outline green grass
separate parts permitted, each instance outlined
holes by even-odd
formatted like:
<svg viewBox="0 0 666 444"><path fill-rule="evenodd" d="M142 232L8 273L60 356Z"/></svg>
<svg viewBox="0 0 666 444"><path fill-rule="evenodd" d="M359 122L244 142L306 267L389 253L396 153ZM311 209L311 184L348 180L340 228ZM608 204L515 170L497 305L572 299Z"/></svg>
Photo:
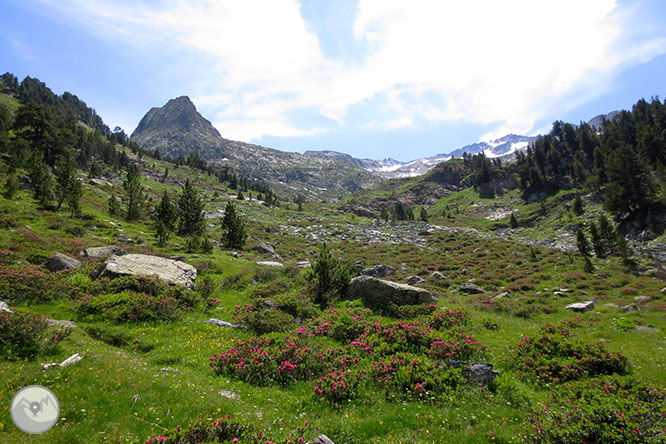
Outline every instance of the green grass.
<svg viewBox="0 0 666 444"><path fill-rule="evenodd" d="M21 307L54 318L79 320L79 325L53 355L39 355L34 361L0 362L0 400L8 405L15 391L28 384L42 384L52 389L61 401L61 421L45 435L26 436L13 425L7 408L0 413L0 442L25 443L73 443L140 442L197 419L227 415L279 435L309 422L310 439L323 432L337 443L521 442L520 433L530 433L525 414L546 404L553 388L521 379L511 364L511 350L523 335L535 335L542 326L573 315L563 307L572 302L595 298L596 309L580 317L595 320L592 326L575 331L581 341L603 341L607 349L624 353L633 365L633 376L666 388L666 355L661 350L666 344L666 305L660 291L665 282L646 274L636 275L625 272L616 257L601 261L593 259L596 269L592 275L583 272L580 258L555 250L449 232L429 235L425 246L370 244L336 241L329 244L333 254L349 262L363 261L368 267L382 262L397 268L396 282L416 273L427 279L423 287L438 295L440 307L463 310L470 315L470 330L489 350L484 360L493 363L514 390L514 396L468 387L441 404L389 401L380 390L367 390L360 399L336 407L314 399L310 380L286 386L254 386L231 377L216 376L209 365L209 358L254 335L251 331L221 329L202 322L212 317L231 321L236 305L248 303L255 284L281 283L295 290L305 290L305 272L295 268L292 263L313 257L307 253L318 248L319 242L288 235L285 226L306 227L320 223L335 232L370 220L346 214L327 204L306 204L300 213L294 204L273 209L250 201L236 202L252 237L238 259L223 249L197 256L184 252L185 238L173 235L165 248L154 247L152 223L147 219L132 224L106 214L107 190L86 183L82 208L86 218L69 218L67 210L57 214L39 209L25 189L14 202L0 199L0 215L11 224L0 232L0 250L9 251L5 264L27 266L59 250L74 256L81 247L114 244L120 232L141 242L125 245L129 251L185 256L216 283L213 294L221 303L207 313L203 309L187 312L173 323L107 325L103 322L88 324L77 319L76 303L65 298L51 303ZM449 195L427 211L436 223L475 227L484 231L499 221L487 221L474 205L517 207L520 218L530 218L541 209L539 204L524 205L514 192L493 200L481 199L471 189ZM558 225L592 218L598 206L591 205L582 217L569 216L560 204L568 198L560 193L545 200L550 215L539 221L544 232L556 232ZM232 192L183 166L170 172L180 179L191 178L207 186L207 211L223 207ZM249 249L263 240L278 245L276 250L291 267L270 270L254 263L269 258ZM655 300L642 306L642 312L625 314L605 304L627 305L638 295L654 296ZM68 368L41 369L40 363L59 362L74 353L83 353L83 360ZM624 331L613 321L623 316L636 324L658 328L657 332ZM145 179L154 203L165 189L177 194L179 188ZM460 284L472 280L487 291L484 296L464 295L459 290ZM212 220L208 232L211 239L220 239L219 220ZM446 207L459 209L456 218L444 219L440 214ZM513 298L492 302L491 297L508 290ZM564 286L572 290L555 300L552 293ZM430 275L437 270L447 277L442 283ZM223 397L219 390L233 391L239 399ZM158 172L167 164L151 160Z"/></svg>

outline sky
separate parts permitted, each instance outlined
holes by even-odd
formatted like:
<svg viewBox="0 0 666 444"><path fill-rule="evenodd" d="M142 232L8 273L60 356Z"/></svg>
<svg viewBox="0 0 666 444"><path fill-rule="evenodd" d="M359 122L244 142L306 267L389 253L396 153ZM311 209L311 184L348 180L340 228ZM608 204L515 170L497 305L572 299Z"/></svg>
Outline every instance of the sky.
<svg viewBox="0 0 666 444"><path fill-rule="evenodd" d="M534 135L547 132L555 119L576 123L613 110L630 108L639 98L666 97L666 3L662 0L452 0L114 0L0 0L0 71L39 78L58 94L69 90L95 109L110 127L120 126L130 135L149 108L162 106L170 99L186 94L224 137L288 151L335 150L360 158L409 160L447 153L467 144L513 134Z"/></svg>

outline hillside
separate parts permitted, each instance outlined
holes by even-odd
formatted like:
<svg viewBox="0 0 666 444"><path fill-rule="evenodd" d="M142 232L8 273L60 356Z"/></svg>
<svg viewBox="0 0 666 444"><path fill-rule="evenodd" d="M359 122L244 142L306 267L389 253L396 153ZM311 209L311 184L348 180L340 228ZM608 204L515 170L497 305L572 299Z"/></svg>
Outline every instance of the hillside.
<svg viewBox="0 0 666 444"><path fill-rule="evenodd" d="M146 150L151 151L158 150L162 156L175 159L179 156L187 157L193 152L212 165L218 167L230 166L249 178L268 183L279 195L290 198L300 194L311 200L336 200L341 196L360 189L376 185L381 179L350 160L351 156L304 155L286 152L246 143L224 139L210 123L198 113L194 105L187 96L171 100L161 108L152 108L143 118L131 136L131 140L139 144Z"/></svg>
<svg viewBox="0 0 666 444"><path fill-rule="evenodd" d="M0 99L0 301L0 396L8 405L19 388L37 384L50 388L60 401L60 417L50 432L31 436L15 428L8 408L0 412L0 443L74 443L321 443L325 434L335 444L526 442L662 442L666 428L666 356L659 349L665 330L666 256L658 253L664 237L631 241L632 250L621 256L617 236L610 252L581 254L572 233L606 217L602 194L573 186L536 197L504 182L521 168L477 155L442 163L422 177L387 181L373 190L362 190L341 204L280 201L268 192L246 188L197 162L173 163L117 139L120 135L69 118L63 97L46 94L38 104L11 90ZM116 266L123 261L150 260L164 267L118 277ZM56 141L73 141L47 145L32 131L38 121ZM184 270L181 281L166 282L166 266ZM348 211L347 205L363 205L380 219ZM622 228L611 218L603 243ZM427 221L399 219L396 208L418 220L427 207ZM70 365L58 365L77 353L82 359ZM52 166L45 163L48 152L54 155ZM579 195L582 211L574 210Z"/></svg>

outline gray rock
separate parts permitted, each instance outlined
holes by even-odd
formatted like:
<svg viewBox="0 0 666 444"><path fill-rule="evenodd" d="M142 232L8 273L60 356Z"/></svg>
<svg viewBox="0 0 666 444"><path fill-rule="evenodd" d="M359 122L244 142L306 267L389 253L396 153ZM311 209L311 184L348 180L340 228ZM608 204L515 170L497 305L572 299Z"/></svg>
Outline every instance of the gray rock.
<svg viewBox="0 0 666 444"><path fill-rule="evenodd" d="M554 293L553 291L553 296L560 297L565 297L567 296L566 293L565 293L561 291L555 291Z"/></svg>
<svg viewBox="0 0 666 444"><path fill-rule="evenodd" d="M273 254L272 257L274 259L277 261L281 261L283 260L281 256L277 254Z"/></svg>
<svg viewBox="0 0 666 444"><path fill-rule="evenodd" d="M418 276L414 275L415 276L410 276L407 278L406 278L405 282L410 285L420 285L425 283L426 281L422 278Z"/></svg>
<svg viewBox="0 0 666 444"><path fill-rule="evenodd" d="M133 242L133 239L123 234L120 234L117 239L120 242L126 243L130 243Z"/></svg>
<svg viewBox="0 0 666 444"><path fill-rule="evenodd" d="M169 259L182 262L186 262L187 261L187 257L185 256L170 256Z"/></svg>
<svg viewBox="0 0 666 444"><path fill-rule="evenodd" d="M240 400L240 396L238 394L231 390L220 389L219 391L218 389L218 394L219 394L223 397L234 400Z"/></svg>
<svg viewBox="0 0 666 444"><path fill-rule="evenodd" d="M48 319L47 321L48 325L54 325L66 327L72 329L77 327L77 325L75 322L67 320L62 320Z"/></svg>
<svg viewBox="0 0 666 444"><path fill-rule="evenodd" d="M500 299L508 298L509 299L512 297L510 293L506 292L503 292L493 297L493 299L499 300Z"/></svg>
<svg viewBox="0 0 666 444"><path fill-rule="evenodd" d="M368 302L380 305L386 305L390 303L394 303L398 305L410 305L426 303L435 303L438 299L425 289L414 287L406 284L402 284L384 280L369 276L358 276L351 280L348 287L348 296L353 299L361 299Z"/></svg>
<svg viewBox="0 0 666 444"><path fill-rule="evenodd" d="M327 435L322 434L322 435L317 436L312 443L313 444L335 444L331 439L326 436Z"/></svg>
<svg viewBox="0 0 666 444"><path fill-rule="evenodd" d="M649 302L653 300L653 297L649 296L638 296L634 298L634 302L640 304Z"/></svg>
<svg viewBox="0 0 666 444"><path fill-rule="evenodd" d="M273 246L267 243L263 242L259 244L254 248L260 253L267 254L274 254L275 250Z"/></svg>
<svg viewBox="0 0 666 444"><path fill-rule="evenodd" d="M444 364L456 368L463 368L463 374L468 381L476 383L482 386L487 386L499 375L498 371L493 370L493 365L489 363L479 362L449 361Z"/></svg>
<svg viewBox="0 0 666 444"><path fill-rule="evenodd" d="M441 273L442 272L436 271L431 274L432 278L436 279L441 281L446 280L446 276Z"/></svg>
<svg viewBox="0 0 666 444"><path fill-rule="evenodd" d="M94 259L104 257L116 255L117 256L121 256L125 254L124 250L117 246L113 245L112 246L92 247L86 249L82 252L84 256L90 258Z"/></svg>
<svg viewBox="0 0 666 444"><path fill-rule="evenodd" d="M460 285L460 291L463 292L473 294L479 294L484 293L484 290L478 286L472 283L464 283Z"/></svg>
<svg viewBox="0 0 666 444"><path fill-rule="evenodd" d="M283 267L283 264L278 262L272 261L259 261L255 263L258 265L260 265L274 267Z"/></svg>
<svg viewBox="0 0 666 444"><path fill-rule="evenodd" d="M665 287L661 289L661 294L666 295L666 287Z"/></svg>
<svg viewBox="0 0 666 444"><path fill-rule="evenodd" d="M395 268L384 264L380 264L373 267L363 269L361 272L363 275L375 277L379 278L384 277L390 276L395 274Z"/></svg>
<svg viewBox="0 0 666 444"><path fill-rule="evenodd" d="M2 311L12 314L10 313L15 313L9 308L8 304L3 301L0 300L0 311Z"/></svg>
<svg viewBox="0 0 666 444"><path fill-rule="evenodd" d="M145 276L156 275L162 280L170 284L178 285L193 289L195 288L194 281L197 275L197 271L195 267L186 263L156 256L137 254L129 254L122 256L112 256L106 260L97 277L114 277L122 275Z"/></svg>
<svg viewBox="0 0 666 444"><path fill-rule="evenodd" d="M306 268L310 268L311 266L311 265L310 261L300 261L302 262L297 262L297 266L302 269Z"/></svg>
<svg viewBox="0 0 666 444"><path fill-rule="evenodd" d="M633 329L636 331L653 333L659 331L659 329L652 327L642 325L638 325Z"/></svg>
<svg viewBox="0 0 666 444"><path fill-rule="evenodd" d="M630 304L629 304L620 308L620 311L623 313L637 312L640 311L640 308L634 303Z"/></svg>
<svg viewBox="0 0 666 444"><path fill-rule="evenodd" d="M81 267L82 263L78 260L67 256L60 253L56 252L46 260L47 261L43 264L49 271L54 272L70 269L75 269Z"/></svg>
<svg viewBox="0 0 666 444"><path fill-rule="evenodd" d="M574 311L577 312L586 312L591 310L595 308L594 301L584 301L586 302L581 302L569 304L565 306L565 309L569 309Z"/></svg>
<svg viewBox="0 0 666 444"><path fill-rule="evenodd" d="M217 326L219 327L226 328L242 329L246 328L245 326L231 323L221 320L213 318L204 321L204 323Z"/></svg>

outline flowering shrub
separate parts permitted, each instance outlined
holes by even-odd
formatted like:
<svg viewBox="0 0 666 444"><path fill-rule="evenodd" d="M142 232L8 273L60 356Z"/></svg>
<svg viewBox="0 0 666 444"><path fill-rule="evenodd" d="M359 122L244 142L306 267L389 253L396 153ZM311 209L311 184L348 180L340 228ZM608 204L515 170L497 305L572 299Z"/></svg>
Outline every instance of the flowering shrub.
<svg viewBox="0 0 666 444"><path fill-rule="evenodd" d="M429 315L437 310L437 305L433 304L407 305L398 305L391 303L385 311L385 314L389 316L401 319L412 319L421 316Z"/></svg>
<svg viewBox="0 0 666 444"><path fill-rule="evenodd" d="M71 334L71 329L65 327L49 328L47 319L37 314L16 311L15 313L0 312L0 357L9 360L20 358L32 359L39 353L50 351L60 342L67 338Z"/></svg>
<svg viewBox="0 0 666 444"><path fill-rule="evenodd" d="M128 291L134 293L140 293L155 297L162 297L171 298L178 301L179 306L188 307L194 307L200 302L201 298L197 293L184 287L176 285L170 285L153 276L122 276L114 279L102 278L94 281L91 289L91 293L119 293L124 291Z"/></svg>
<svg viewBox="0 0 666 444"><path fill-rule="evenodd" d="M71 286L65 278L67 272L52 273L45 271L40 267L36 266L19 266L13 265L0 268L0 292L3 296L3 300L9 302L32 303L42 303L67 296L71 290Z"/></svg>
<svg viewBox="0 0 666 444"><path fill-rule="evenodd" d="M644 382L627 378L614 378L610 379L596 379L566 384L552 394L545 406L527 416L533 429L529 435L524 436L525 441L533 443L543 443L598 442L618 444L633 443L666 443L666 390L654 388Z"/></svg>
<svg viewBox="0 0 666 444"><path fill-rule="evenodd" d="M349 369L339 370L335 368L331 368L326 375L322 376L313 387L315 396L334 404L339 404L345 401L358 397L358 387L362 377L365 375L365 370Z"/></svg>
<svg viewBox="0 0 666 444"><path fill-rule="evenodd" d="M400 352L421 353L429 349L433 341L440 339L430 327L423 325L417 321L408 322L401 320L394 324L386 325L379 323L370 324L366 329L366 332L357 338L351 345L362 350L367 353L381 356L385 356Z"/></svg>
<svg viewBox="0 0 666 444"><path fill-rule="evenodd" d="M304 326L304 330L315 336L327 336L342 342L347 342L355 340L361 335L365 333L370 323L366 317L371 313L370 309L330 308Z"/></svg>
<svg viewBox="0 0 666 444"><path fill-rule="evenodd" d="M482 344L476 339L474 335L468 335L463 333L457 332L448 340L433 341L428 352L429 356L438 360L467 360L476 359L484 355L488 348Z"/></svg>
<svg viewBox="0 0 666 444"><path fill-rule="evenodd" d="M438 311L428 318L427 325L433 329L440 330L445 330L457 327L466 327L469 317L465 312L458 310L448 310L446 311Z"/></svg>
<svg viewBox="0 0 666 444"><path fill-rule="evenodd" d="M333 349L324 351L315 346L311 347L309 343L302 338L281 334L271 334L260 337L256 337L238 344L234 346L226 352L221 353L210 358L210 365L217 374L229 374L249 383L263 384L276 383L285 384L295 381L309 379L323 373L327 365L339 353Z"/></svg>
<svg viewBox="0 0 666 444"><path fill-rule="evenodd" d="M279 295L274 298L269 299L262 297L256 297L248 304L240 305L235 307L235 311L234 320L253 329L258 333L281 332L289 331L297 326L297 321L310 318L319 312L312 304L307 296L301 293L292 292Z"/></svg>
<svg viewBox="0 0 666 444"><path fill-rule="evenodd" d="M306 421L304 425L280 437L270 437L262 430L250 425L243 424L233 420L228 416L221 418L204 418L190 423L188 427L177 426L176 429L164 434L148 438L144 443L149 444L198 444L203 442L210 443L233 444L302 444L306 442L304 435L309 425Z"/></svg>
<svg viewBox="0 0 666 444"><path fill-rule="evenodd" d="M630 367L628 359L619 354L609 352L600 344L582 343L571 338L569 329L560 329L556 332L545 333L538 337L525 336L516 345L512 351L515 364L520 371L536 379L546 382L562 382L580 379L587 376L610 375L614 373L621 374L627 373Z"/></svg>
<svg viewBox="0 0 666 444"><path fill-rule="evenodd" d="M384 389L389 399L404 400L416 400L428 402L434 402L440 400L452 390L465 384L465 379L460 368L438 365L433 361L425 357L407 353L399 353L372 363L372 379Z"/></svg>
<svg viewBox="0 0 666 444"><path fill-rule="evenodd" d="M119 293L90 295L85 296L79 300L78 313L87 320L106 319L117 323L141 321L171 321L179 316L179 310L190 308L189 306L183 306L172 296L161 295L156 296L128 291L124 291Z"/></svg>

